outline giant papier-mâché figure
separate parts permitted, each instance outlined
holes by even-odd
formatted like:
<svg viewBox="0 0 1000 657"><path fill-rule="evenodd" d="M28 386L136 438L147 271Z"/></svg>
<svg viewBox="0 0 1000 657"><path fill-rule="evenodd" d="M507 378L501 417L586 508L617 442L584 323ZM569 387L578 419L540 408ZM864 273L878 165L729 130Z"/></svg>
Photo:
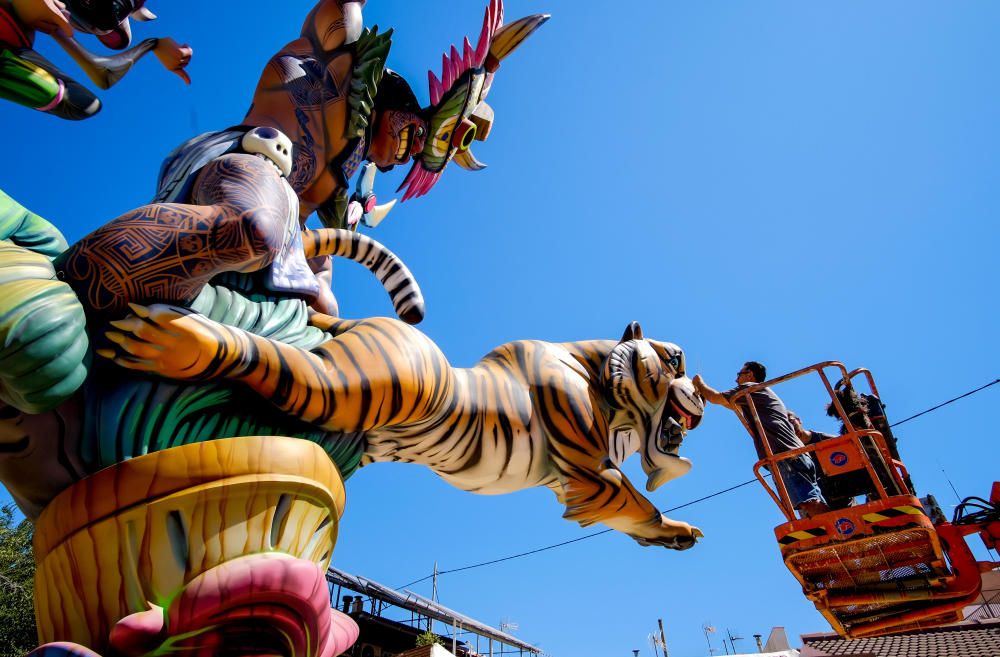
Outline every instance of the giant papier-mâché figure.
<svg viewBox="0 0 1000 657"><path fill-rule="evenodd" d="M166 37L145 39L134 47L112 56L94 55L75 39L74 31L93 34L107 47L122 51L131 44L130 18L142 21L155 20L155 15L145 7L146 0L38 0L0 0L0 98L67 119L78 120L91 117L100 110L101 102L92 92L56 67L33 48L37 31L48 34L71 56L98 87L105 90L117 83L140 58L152 51L164 66L189 83L190 79L185 69L192 56L191 48Z"/></svg>
<svg viewBox="0 0 1000 657"><path fill-rule="evenodd" d="M191 264L165 263L160 256L189 250L191 239L177 249L176 240L193 232L230 231L250 223L245 231L256 244L264 245L240 271L268 269L263 284L274 292L308 297L314 309L337 315L337 305L329 286L330 262L323 254L306 264L297 243L306 218L316 211L328 227L347 228L351 205L347 183L366 159L383 170L416 159L419 164L428 158L425 115L405 79L384 68L392 34L362 28L361 2L322 1L308 15L299 38L284 46L265 66L248 112L237 128L199 135L176 149L164 163L154 203L121 216L84 239L64 258L67 281L87 279L89 304L111 314L124 310L124 302L144 299L113 289L125 277L132 287L151 289L190 283ZM502 26L502 2L493 0L488 8L479 42L468 58L471 63L489 61L494 68L548 17L535 15ZM367 197L355 201L374 222L382 216ZM143 250L125 246L141 228L146 244ZM218 266L196 269L198 279L216 274ZM460 150L452 149L446 158L434 160L439 168ZM80 271L77 261L85 268L104 267L101 274ZM487 136L489 121L484 121L480 137ZM454 81L459 90L468 73ZM272 220L276 212L285 219Z"/></svg>
<svg viewBox="0 0 1000 657"><path fill-rule="evenodd" d="M684 549L694 543L698 530L662 516L617 468L630 453L641 451L650 489L691 467L676 454L682 432L697 423L701 409L684 374L683 353L674 345L647 340L632 326L620 342L514 343L497 349L472 369L453 369L427 337L396 319L349 321L314 312L326 283L306 265L309 259L341 254L362 261L384 281L402 318L415 322L423 313L418 288L399 260L372 239L345 229L302 232L299 219L337 197L343 177L327 175L334 164L344 170L343 153L306 138L314 127L349 126L364 115L337 108L322 80L355 81L385 64L366 60L349 31L361 32L359 3L328 1L316 5L300 38L272 59L264 78L295 62L305 79L285 76L285 89L257 95L250 117L288 108L296 124L277 127L266 123L200 137L175 152L164 167L158 202L124 215L69 248L54 226L0 195L0 478L36 527L36 605L42 654L146 655L177 651L192 655L337 655L355 641L358 626L331 607L324 578L344 501L343 480L363 464L388 460L424 463L463 489L491 493L548 485L566 505L566 516L584 523L603 522L645 543ZM354 98L371 108L352 152L388 166L383 146L400 162L419 150L424 111L379 110L378 92ZM514 47L537 17L502 25L499 1L492 2L471 63L486 67ZM457 72L452 86L477 75Z"/></svg>

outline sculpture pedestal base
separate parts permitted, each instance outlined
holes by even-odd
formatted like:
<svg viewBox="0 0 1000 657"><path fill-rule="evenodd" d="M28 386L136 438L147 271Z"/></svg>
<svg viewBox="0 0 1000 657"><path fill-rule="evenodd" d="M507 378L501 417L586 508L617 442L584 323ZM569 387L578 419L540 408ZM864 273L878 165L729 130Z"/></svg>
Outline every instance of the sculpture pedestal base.
<svg viewBox="0 0 1000 657"><path fill-rule="evenodd" d="M35 582L36 615L41 643L70 642L97 651L133 655L176 649L190 655L301 655L333 657L356 641L358 629L350 618L331 609L325 577L344 504L344 487L338 471L322 449L314 443L285 437L241 437L182 446L132 459L101 471L60 493L43 512L36 523L34 549L38 565ZM39 654L56 654L71 647L42 646Z"/></svg>

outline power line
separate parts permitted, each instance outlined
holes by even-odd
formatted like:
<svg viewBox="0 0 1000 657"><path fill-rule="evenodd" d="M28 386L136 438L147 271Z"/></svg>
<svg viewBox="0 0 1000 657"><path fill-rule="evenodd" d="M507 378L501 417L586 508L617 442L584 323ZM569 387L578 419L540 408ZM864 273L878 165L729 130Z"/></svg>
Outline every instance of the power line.
<svg viewBox="0 0 1000 657"><path fill-rule="evenodd" d="M899 421L889 426L894 427L931 412L939 409L954 402L997 384L1000 383L1000 378L999 378L989 383L940 404Z"/></svg>
<svg viewBox="0 0 1000 657"><path fill-rule="evenodd" d="M535 554L585 540L616 531L612 529L605 529L573 539L496 559L452 569L438 571L437 575L449 574L486 566ZM756 482L755 478L708 495L665 510L664 513L670 513L732 491ZM432 574L396 587L396 591L430 579L435 575Z"/></svg>
<svg viewBox="0 0 1000 657"><path fill-rule="evenodd" d="M573 539L532 550L488 561L452 569L438 571L438 576L463 571L494 564L526 556L553 549L615 531L612 529L606 529ZM400 586L395 588L398 590L405 588L432 578L433 574Z"/></svg>
<svg viewBox="0 0 1000 657"><path fill-rule="evenodd" d="M487 566L535 554L593 538L616 531L612 529L605 529L573 539L508 556L456 568L438 571L438 575L450 574ZM1000 377L989 383L913 415L890 425L894 427L934 411L999 383ZM677 506L664 510L664 514L673 512L730 492L757 482L754 478ZM396 587L397 591L432 578L433 574Z"/></svg>

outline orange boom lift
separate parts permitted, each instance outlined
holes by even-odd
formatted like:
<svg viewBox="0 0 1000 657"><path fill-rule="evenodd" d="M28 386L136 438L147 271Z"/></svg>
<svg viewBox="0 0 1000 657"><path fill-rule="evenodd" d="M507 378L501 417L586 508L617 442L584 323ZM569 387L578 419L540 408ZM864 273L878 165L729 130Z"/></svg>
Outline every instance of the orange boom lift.
<svg viewBox="0 0 1000 657"><path fill-rule="evenodd" d="M923 501L917 497L892 439L887 444L888 423L872 409L872 425L883 431L856 427L835 392L842 386L853 386L853 378L863 378L875 399L880 397L871 373L863 368L849 372L840 362L826 361L741 390L732 397L734 402L764 387L772 387L799 377L818 375L847 431L843 435L776 455L772 453L768 440L761 440L766 456L754 465L754 473L788 520L774 529L785 564L801 584L806 595L840 635L850 638L891 634L962 621L962 608L974 602L981 590L981 573L999 567L1000 562L978 562L964 538L978 532L988 548L996 549L1000 538L1000 481L993 485L990 501L970 497L960 505L952 522L948 522L930 497ZM776 472L776 463L810 453L823 476L823 491L845 499L865 495L868 502L834 510L805 519L797 519L782 477L774 475L770 486L761 469ZM737 412L750 434L765 435L752 400L747 398L748 418ZM827 369L839 372L839 382L834 387L826 374Z"/></svg>

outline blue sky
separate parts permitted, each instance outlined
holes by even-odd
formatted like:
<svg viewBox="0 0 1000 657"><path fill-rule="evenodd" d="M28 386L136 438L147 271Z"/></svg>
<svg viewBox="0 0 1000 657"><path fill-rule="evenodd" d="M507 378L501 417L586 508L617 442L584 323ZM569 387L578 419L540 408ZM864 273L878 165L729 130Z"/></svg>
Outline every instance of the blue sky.
<svg viewBox="0 0 1000 657"><path fill-rule="evenodd" d="M743 360L760 359L774 375L829 358L873 369L892 419L899 419L1000 377L995 271L1000 181L996 29L1000 7L989 1L796 2L771 0L605 3L564 0L507 0L507 17L547 11L553 19L503 64L490 97L498 117L489 141L474 148L489 169L473 174L452 166L429 196L403 204L372 234L402 256L421 282L429 306L423 328L458 366L469 366L494 346L513 339L617 338L630 320L640 320L647 335L683 345L690 368L716 387L729 387ZM701 527L707 538L685 553L642 547L613 532L533 556L440 578L441 602L494 625L503 617L519 623L517 635L558 657L651 654L646 637L663 617L672 657L707 655L703 623L745 637L736 647L750 652L753 635L784 625L790 637L829 629L783 566L771 530L782 518L763 490L753 485L671 514ZM160 21L136 27L137 36L169 34L195 48L189 89L148 60L103 97L106 107L95 119L73 125L8 104L0 105L6 156L0 188L59 225L71 241L151 197L159 162L173 147L195 133L239 123L265 60L297 33L310 1L232 3L152 0ZM551 492L536 489L496 498L461 493L417 466L375 465L352 477L334 563L393 587L423 577L434 568L452 569L593 533L563 520ZM993 423L999 386L901 427L900 450L920 491L936 493L949 514L956 495L986 495L997 476ZM485 0L370 1L365 22L397 28L389 64L410 79L423 102L427 67L438 69L442 50L479 29ZM681 448L696 467L650 496L662 509L682 504L751 478L754 450L734 415L716 406ZM366 272L348 262L337 267L335 289L346 317L391 314L386 296ZM832 431L818 386L778 391L815 428ZM402 179L399 170L376 183L385 198ZM78 71L47 41L38 46L70 71ZM644 480L636 461L626 471L641 484Z"/></svg>

